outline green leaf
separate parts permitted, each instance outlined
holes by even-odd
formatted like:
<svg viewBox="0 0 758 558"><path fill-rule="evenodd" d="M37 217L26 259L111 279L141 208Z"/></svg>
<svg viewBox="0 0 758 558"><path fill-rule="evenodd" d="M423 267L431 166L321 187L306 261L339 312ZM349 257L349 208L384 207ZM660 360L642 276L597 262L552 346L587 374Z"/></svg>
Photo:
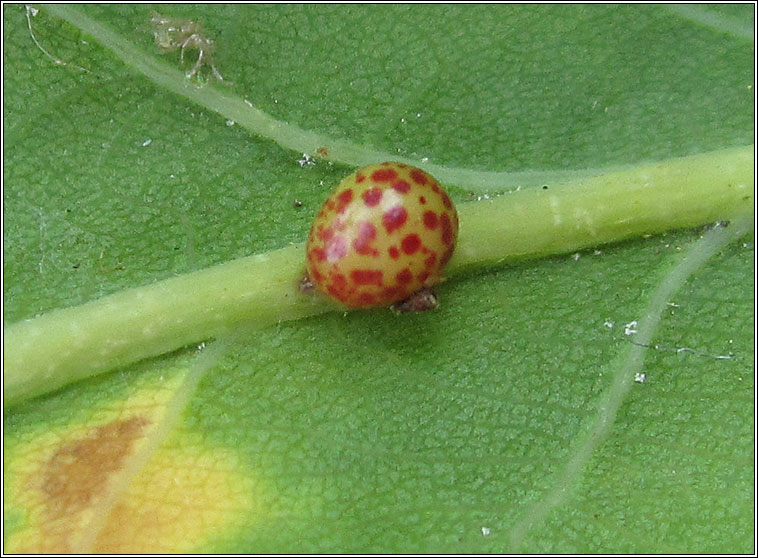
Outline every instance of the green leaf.
<svg viewBox="0 0 758 558"><path fill-rule="evenodd" d="M753 241L745 235L750 222L738 219L725 226L670 233L515 265L470 269L440 286L441 308L431 313L398 316L385 311L328 313L261 329L240 327L216 341L140 362L13 407L5 414L6 547L11 551L147 552L752 553L753 549ZM197 50L161 52L154 42L148 5L52 6L35 9L5 5L4 318L7 324L303 240L321 201L350 167L390 156L428 166L458 202L561 182L667 159L750 144L754 135L752 10L744 6L391 6L177 5L157 8L162 15L201 23L200 35L216 42L213 62L226 84L202 66L199 80L180 78L196 60ZM329 154L312 165L297 162L323 146Z"/></svg>

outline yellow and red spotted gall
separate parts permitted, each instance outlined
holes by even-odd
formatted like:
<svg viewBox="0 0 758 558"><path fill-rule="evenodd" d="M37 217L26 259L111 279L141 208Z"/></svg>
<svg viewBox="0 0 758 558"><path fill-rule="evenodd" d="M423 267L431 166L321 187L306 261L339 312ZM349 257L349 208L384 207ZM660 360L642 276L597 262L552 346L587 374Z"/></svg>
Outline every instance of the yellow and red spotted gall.
<svg viewBox="0 0 758 558"><path fill-rule="evenodd" d="M307 281L323 293L352 308L367 308L396 305L397 310L423 310L434 306L436 299L428 289L443 280L442 271L455 250L458 230L457 212L450 198L433 177L420 169L400 163L385 162L364 167L344 179L322 206L313 223L306 246L307 266Z"/></svg>

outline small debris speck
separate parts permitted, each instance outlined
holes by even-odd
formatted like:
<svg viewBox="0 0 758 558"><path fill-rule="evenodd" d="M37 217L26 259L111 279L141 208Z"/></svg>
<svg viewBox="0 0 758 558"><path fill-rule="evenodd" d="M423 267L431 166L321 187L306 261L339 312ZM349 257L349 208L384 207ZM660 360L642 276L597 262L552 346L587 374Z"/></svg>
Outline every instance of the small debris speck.
<svg viewBox="0 0 758 558"><path fill-rule="evenodd" d="M253 108L253 103L246 99L244 101L246 105L247 105L252 108Z"/></svg>
<svg viewBox="0 0 758 558"><path fill-rule="evenodd" d="M576 261L580 259L581 255L581 254L577 252L572 255L572 258Z"/></svg>
<svg viewBox="0 0 758 558"><path fill-rule="evenodd" d="M646 374L644 373L639 373L639 372L635 374L634 381L638 383L644 383L646 379Z"/></svg>
<svg viewBox="0 0 758 558"><path fill-rule="evenodd" d="M36 17L39 12L37 9L29 5L25 5L25 13L29 34L33 42L40 51L55 64L59 66L70 66L76 69L89 73L87 69L72 63L68 62L56 57L47 51L39 42L32 28L31 18Z"/></svg>
<svg viewBox="0 0 758 558"><path fill-rule="evenodd" d="M486 537L490 535L491 534L491 530L487 527L482 527L481 529L482 535Z"/></svg>
<svg viewBox="0 0 758 558"><path fill-rule="evenodd" d="M156 45L162 53L180 51L180 61L184 63L186 50L197 50L197 58L192 69L185 74L187 78L197 77L202 84L203 79L199 72L204 67L209 69L214 77L220 81L224 81L221 75L213 62L213 57L216 47L215 42L204 34L202 27L195 21L170 17L166 17L154 12L150 21L153 27L152 32Z"/></svg>
<svg viewBox="0 0 758 558"><path fill-rule="evenodd" d="M606 327L610 329L612 329L614 326L614 322L608 321L607 320L602 324Z"/></svg>
<svg viewBox="0 0 758 558"><path fill-rule="evenodd" d="M226 125L229 127L233 126L237 123L235 121L231 120L226 120Z"/></svg>
<svg viewBox="0 0 758 558"><path fill-rule="evenodd" d="M297 160L301 167L303 167L307 165L313 165L317 164L313 157L305 153L303 153L302 158Z"/></svg>
<svg viewBox="0 0 758 558"><path fill-rule="evenodd" d="M636 328L638 324L639 323L635 320L625 325L624 334L627 335L631 335L637 333L637 329Z"/></svg>
<svg viewBox="0 0 758 558"><path fill-rule="evenodd" d="M144 147L145 147L149 146L152 142L152 139L148 139L141 143L141 145Z"/></svg>

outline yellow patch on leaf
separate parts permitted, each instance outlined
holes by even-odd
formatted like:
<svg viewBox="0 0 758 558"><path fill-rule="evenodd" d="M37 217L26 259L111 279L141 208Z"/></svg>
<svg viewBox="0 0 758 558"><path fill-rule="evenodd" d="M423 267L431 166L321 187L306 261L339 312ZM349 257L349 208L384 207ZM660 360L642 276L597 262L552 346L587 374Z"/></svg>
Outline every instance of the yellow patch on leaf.
<svg viewBox="0 0 758 558"><path fill-rule="evenodd" d="M160 450L129 486L124 496L115 507L99 535L92 552L112 554L129 552L138 554L190 552L198 548L210 537L229 529L243 511L247 515L251 510L254 495L249 480L235 470L235 461L231 453L219 449L208 452L199 447Z"/></svg>
<svg viewBox="0 0 758 558"><path fill-rule="evenodd" d="M155 553L188 552L230 528L241 515L248 515L254 502L252 481L241 472L235 455L227 450L209 447L183 433L177 445L152 449L150 443L160 428L168 403L184 375L180 374L171 384L141 391L114 408L97 413L84 424L71 424L64 428L42 432L7 448L6 479L6 503L21 519L6 540L6 551L12 553Z"/></svg>

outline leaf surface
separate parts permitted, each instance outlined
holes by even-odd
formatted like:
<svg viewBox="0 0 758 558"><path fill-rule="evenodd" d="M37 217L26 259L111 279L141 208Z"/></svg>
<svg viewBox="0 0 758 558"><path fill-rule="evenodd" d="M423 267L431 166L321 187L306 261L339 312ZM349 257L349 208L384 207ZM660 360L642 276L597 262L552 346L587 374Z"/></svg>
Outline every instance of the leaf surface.
<svg viewBox="0 0 758 558"><path fill-rule="evenodd" d="M638 366L629 369L636 326L683 259L712 237L695 229L512 266L472 272L440 287L441 307L433 313L399 316L383 311L323 315L256 331L237 331L228 338L145 361L12 408L5 415L6 549L17 552L488 553L754 553L753 240L740 234L677 284ZM198 21L217 46L213 61L227 83L208 83L286 124L293 146L307 136L342 142L353 154L391 153L443 168L456 203L512 190L528 172L556 178L751 143L753 136L753 13L748 7L584 6L175 5L158 8L165 15ZM307 161L267 133L256 135L140 72L133 62L42 7L34 17L18 4L4 6L5 46L4 322L9 323L231 259L302 241L321 202L350 167L352 158ZM154 42L147 5L85 5L77 9L153 59L188 71L197 51L161 53ZM635 375L619 393L613 385L631 369ZM494 182L477 182L472 176L497 171Z"/></svg>

